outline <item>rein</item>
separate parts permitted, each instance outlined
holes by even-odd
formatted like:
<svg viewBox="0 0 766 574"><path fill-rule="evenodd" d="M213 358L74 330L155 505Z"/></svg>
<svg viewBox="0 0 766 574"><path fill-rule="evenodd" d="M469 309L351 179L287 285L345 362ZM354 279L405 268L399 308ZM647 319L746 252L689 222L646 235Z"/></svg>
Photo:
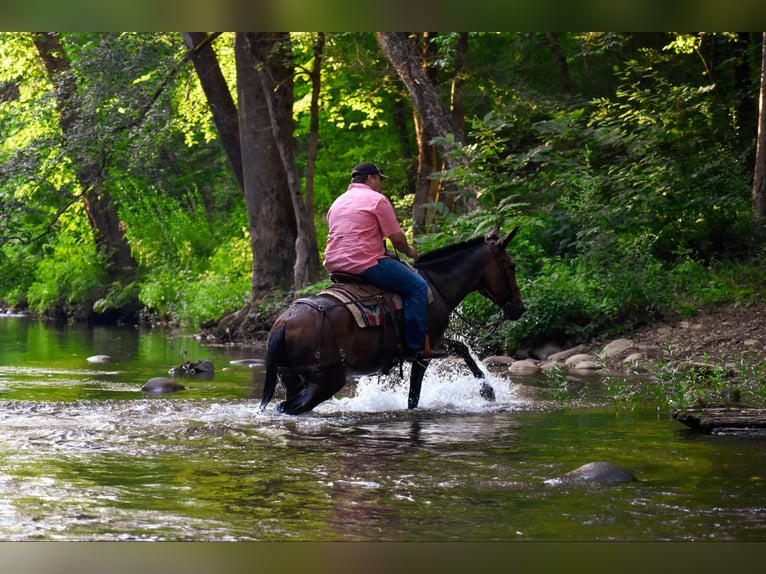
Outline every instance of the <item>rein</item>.
<svg viewBox="0 0 766 574"><path fill-rule="evenodd" d="M485 243L490 246L494 258L502 274L507 292L512 292L511 280L508 271L501 261L501 253L495 242L486 241ZM493 334L505 320L504 316L489 325L481 325L475 324L470 321L456 308L452 312L464 323L470 328L474 330L481 328L489 327L488 335ZM418 270L426 279L430 285L443 301L447 300L441 291L440 287L432 280L427 270L419 267ZM505 316L505 305L500 305L494 297L485 289L481 289L477 291L487 298L499 308Z"/></svg>
<svg viewBox="0 0 766 574"><path fill-rule="evenodd" d="M505 283L506 291L513 295L511 280L508 271L501 261L501 253L495 242L487 242L491 247L494 258L502 274ZM505 307L509 304L507 303L501 306L493 296L486 289L482 289L478 292L492 301L498 308L500 308L505 316L506 313ZM497 325L493 328L496 329Z"/></svg>

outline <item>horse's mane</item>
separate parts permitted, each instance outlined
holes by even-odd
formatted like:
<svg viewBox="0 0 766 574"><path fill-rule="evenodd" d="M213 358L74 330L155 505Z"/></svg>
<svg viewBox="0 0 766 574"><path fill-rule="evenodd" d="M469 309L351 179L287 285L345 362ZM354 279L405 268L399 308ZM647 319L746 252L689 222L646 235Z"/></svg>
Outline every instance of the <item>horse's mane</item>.
<svg viewBox="0 0 766 574"><path fill-rule="evenodd" d="M429 265L450 257L459 252L462 252L469 248L485 242L484 236L480 236L466 241L445 246L428 252L421 255L416 264L416 268L423 265Z"/></svg>

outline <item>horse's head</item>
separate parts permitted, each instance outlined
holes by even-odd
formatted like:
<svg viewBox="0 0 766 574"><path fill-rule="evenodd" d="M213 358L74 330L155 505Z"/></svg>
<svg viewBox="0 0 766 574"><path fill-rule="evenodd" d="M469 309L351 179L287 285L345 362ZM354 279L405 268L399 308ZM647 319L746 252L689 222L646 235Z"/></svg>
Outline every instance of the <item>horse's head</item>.
<svg viewBox="0 0 766 574"><path fill-rule="evenodd" d="M485 242L489 247L492 255L486 266L485 272L479 292L497 305L503 312L505 318L513 320L519 319L525 310L517 283L515 273L516 264L506 250L508 245L518 231L518 226L503 237L499 237L499 228L497 227L485 236Z"/></svg>

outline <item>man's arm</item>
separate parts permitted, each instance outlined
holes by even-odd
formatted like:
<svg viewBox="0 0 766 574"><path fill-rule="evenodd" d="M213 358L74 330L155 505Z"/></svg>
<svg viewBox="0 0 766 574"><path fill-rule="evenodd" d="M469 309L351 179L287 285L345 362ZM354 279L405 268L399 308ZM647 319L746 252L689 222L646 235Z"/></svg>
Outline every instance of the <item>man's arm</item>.
<svg viewBox="0 0 766 574"><path fill-rule="evenodd" d="M396 250L408 256L415 261L419 260L419 255L415 249L409 244L404 232L401 231L389 236L389 239Z"/></svg>

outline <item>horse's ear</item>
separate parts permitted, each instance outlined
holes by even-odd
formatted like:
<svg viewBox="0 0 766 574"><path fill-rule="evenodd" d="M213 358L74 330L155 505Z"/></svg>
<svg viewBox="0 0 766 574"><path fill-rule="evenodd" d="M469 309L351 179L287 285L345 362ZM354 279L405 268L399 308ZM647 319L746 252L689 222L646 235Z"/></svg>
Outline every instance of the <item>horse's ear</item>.
<svg viewBox="0 0 766 574"><path fill-rule="evenodd" d="M499 236L499 226L495 226L491 231L487 233L485 237L485 241L490 242L494 242L498 240Z"/></svg>
<svg viewBox="0 0 766 574"><path fill-rule="evenodd" d="M500 243L500 248L506 250L507 246L519 230L518 226L515 228L504 237Z"/></svg>

